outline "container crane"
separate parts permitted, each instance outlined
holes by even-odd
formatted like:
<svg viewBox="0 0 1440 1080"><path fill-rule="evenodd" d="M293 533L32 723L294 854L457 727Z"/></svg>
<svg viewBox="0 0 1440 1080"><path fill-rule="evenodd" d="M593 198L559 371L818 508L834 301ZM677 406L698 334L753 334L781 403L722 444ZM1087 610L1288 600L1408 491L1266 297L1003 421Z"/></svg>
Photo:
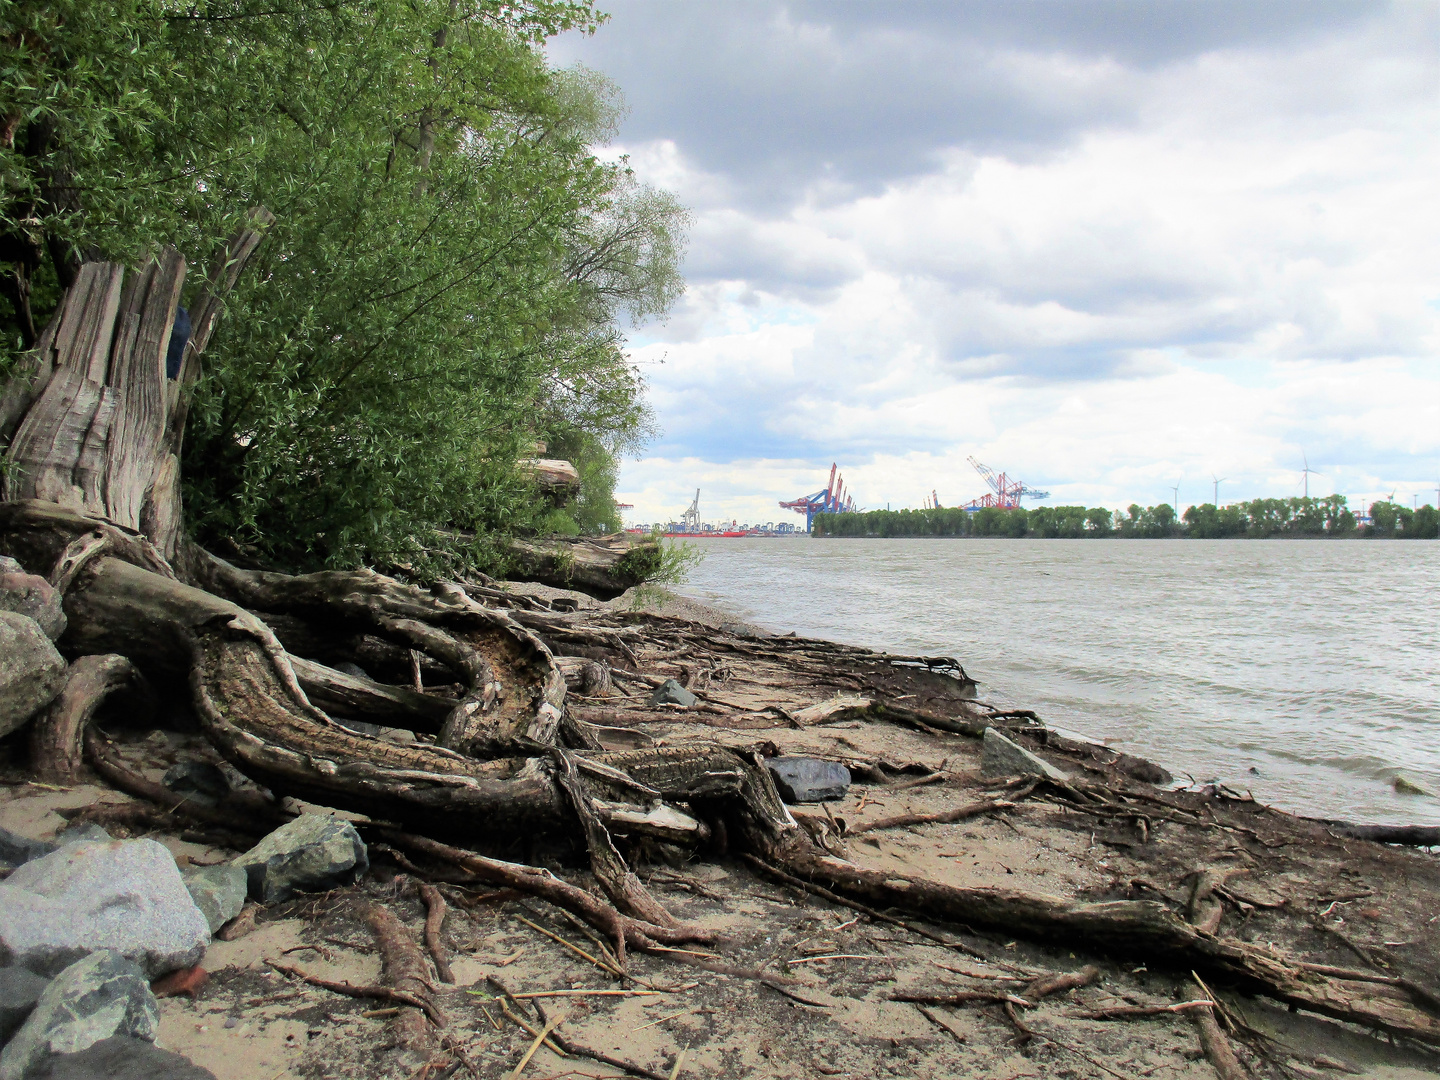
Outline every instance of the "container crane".
<svg viewBox="0 0 1440 1080"><path fill-rule="evenodd" d="M973 511L985 507L994 507L1008 509L1020 509L1020 499L1025 498L1040 500L1049 498L1051 493L1030 488L1020 481L1011 479L1003 472L998 474L971 455L967 460L985 480L992 491L971 502L966 508Z"/></svg>
<svg viewBox="0 0 1440 1080"><path fill-rule="evenodd" d="M843 477L837 478L838 463L833 463L827 488L788 502L779 502L780 507L806 516L806 531L812 531L814 518L818 513L839 513L856 512L853 497L845 493Z"/></svg>

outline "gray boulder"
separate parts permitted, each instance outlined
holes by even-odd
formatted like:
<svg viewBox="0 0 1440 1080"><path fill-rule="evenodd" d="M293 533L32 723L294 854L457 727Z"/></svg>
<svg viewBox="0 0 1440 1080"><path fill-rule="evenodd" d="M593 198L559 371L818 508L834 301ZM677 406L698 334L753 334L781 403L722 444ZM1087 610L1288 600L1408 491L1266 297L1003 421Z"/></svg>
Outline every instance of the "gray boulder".
<svg viewBox="0 0 1440 1080"><path fill-rule="evenodd" d="M248 876L244 868L231 863L188 870L184 875L184 882L195 904L204 916L213 936L223 925L239 914L246 900L248 888Z"/></svg>
<svg viewBox="0 0 1440 1080"><path fill-rule="evenodd" d="M0 1046L8 1041L29 1015L48 984L49 980L20 967L11 966L0 968Z"/></svg>
<svg viewBox="0 0 1440 1080"><path fill-rule="evenodd" d="M676 680L672 678L667 680L653 691L649 700L654 704L673 704L688 707L693 706L698 700L695 694L686 689Z"/></svg>
<svg viewBox="0 0 1440 1080"><path fill-rule="evenodd" d="M44 577L27 573L17 560L0 555L0 608L32 618L52 641L58 639L64 632L67 622L59 596Z"/></svg>
<svg viewBox="0 0 1440 1080"><path fill-rule="evenodd" d="M1038 776L1059 782L1069 781L1066 773L1015 743L993 727L986 727L982 741L981 774L988 777L1009 776Z"/></svg>
<svg viewBox="0 0 1440 1080"><path fill-rule="evenodd" d="M79 1053L52 1056L31 1074L30 1080L216 1080L215 1074L195 1064L179 1054L159 1048L144 1039L122 1036L114 1036L96 1043Z"/></svg>
<svg viewBox="0 0 1440 1080"><path fill-rule="evenodd" d="M249 851L233 862L247 871L250 896L265 904L282 901L301 891L323 891L352 882L369 867L366 847L351 823L331 816L308 814L294 819L268 835Z"/></svg>
<svg viewBox="0 0 1440 1080"><path fill-rule="evenodd" d="M16 867L54 851L59 845L49 841L30 839L0 827L0 865Z"/></svg>
<svg viewBox="0 0 1440 1080"><path fill-rule="evenodd" d="M30 617L7 610L0 610L0 738L24 726L32 716L51 702L65 683L66 663L42 628Z"/></svg>
<svg viewBox="0 0 1440 1080"><path fill-rule="evenodd" d="M111 950L136 962L150 978L198 963L210 941L209 925L186 889L170 851L151 839L73 843L23 865L0 885L0 962L17 963L41 974L51 974L98 950Z"/></svg>
<svg viewBox="0 0 1440 1080"><path fill-rule="evenodd" d="M851 777L847 768L841 764L808 757L792 756L781 756L763 761L770 772L782 799L789 804L826 801L843 798L851 782Z"/></svg>
<svg viewBox="0 0 1440 1080"><path fill-rule="evenodd" d="M139 966L116 953L102 949L66 968L48 984L28 1018L0 1054L0 1080L24 1080L52 1054L75 1054L115 1035L130 1036L154 1042L159 1022L159 1006Z"/></svg>

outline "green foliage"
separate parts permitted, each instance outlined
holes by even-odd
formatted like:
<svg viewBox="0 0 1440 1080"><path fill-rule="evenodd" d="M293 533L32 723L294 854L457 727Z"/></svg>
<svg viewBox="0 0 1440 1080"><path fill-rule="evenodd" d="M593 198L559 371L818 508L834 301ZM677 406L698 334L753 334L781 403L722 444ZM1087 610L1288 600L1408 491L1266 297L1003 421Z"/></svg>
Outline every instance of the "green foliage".
<svg viewBox="0 0 1440 1080"><path fill-rule="evenodd" d="M1042 507L1030 510L986 508L971 513L961 509L931 509L816 515L815 536L875 537L992 536L1051 538L1200 538L1298 536L1344 536L1356 533L1356 521L1343 496L1334 495L1323 498L1259 499L1218 508L1211 504L1189 507L1179 521L1168 503L1149 507L1132 504L1122 516L1105 509L1074 506ZM1370 535L1434 539L1440 532L1440 513L1428 505L1416 511L1388 502L1372 504Z"/></svg>
<svg viewBox="0 0 1440 1080"><path fill-rule="evenodd" d="M684 287L678 273L686 215L670 195L640 186L624 162L600 162L590 148L613 132L620 108L616 88L595 72L549 70L537 45L552 34L598 22L588 0L369 0L206 0L181 8L155 0L63 0L59 5L0 0L5 42L4 92L24 110L14 145L1 156L0 278L29 285L33 321L42 326L75 254L137 261L165 242L201 263L254 205L265 204L277 217L212 340L191 416L183 466L189 522L202 541L223 535L277 562L298 567L384 561L420 565L460 534L545 530L593 532L619 527L611 495L616 457L641 445L652 428L640 377L624 356L618 321L663 313ZM574 511L557 519L515 465L539 432L574 443L584 486ZM13 300L0 328L9 351L25 339L23 306ZM482 542L466 548L464 558L486 558Z"/></svg>
<svg viewBox="0 0 1440 1080"><path fill-rule="evenodd" d="M1440 515L1435 508L1428 504L1415 510L1388 500L1373 502L1370 508L1371 523L1366 529L1366 535L1404 539L1436 539L1440 534Z"/></svg>
<svg viewBox="0 0 1440 1080"><path fill-rule="evenodd" d="M1080 507L1048 507L1030 511L989 507L970 512L962 508L945 508L816 515L813 532L815 536L874 537L942 537L1029 536L1046 537L1069 536L1090 538L1109 535L1111 515L1107 509Z"/></svg>
<svg viewBox="0 0 1440 1080"><path fill-rule="evenodd" d="M617 533L624 528L613 494L619 477L619 461L623 447L607 444L590 430L562 420L546 430L547 455L572 462L580 475L579 493L573 503L546 516L537 526L541 532L557 531L570 535L591 535Z"/></svg>
<svg viewBox="0 0 1440 1080"><path fill-rule="evenodd" d="M1356 532L1356 522L1342 495L1319 498L1258 499L1217 508L1212 503L1189 507L1183 517L1188 536L1195 538L1298 536L1342 536Z"/></svg>
<svg viewBox="0 0 1440 1080"><path fill-rule="evenodd" d="M1174 537L1181 534L1181 528L1176 520L1174 508L1167 503L1143 508L1137 504L1131 504L1127 509L1126 516L1115 521L1114 534L1123 538L1140 538L1153 539Z"/></svg>
<svg viewBox="0 0 1440 1080"><path fill-rule="evenodd" d="M704 551L687 541L668 540L658 532L652 536L652 542L635 547L620 561L623 567L630 558L645 558L646 562L634 568L645 576L645 583L636 589L632 599L632 607L637 610L649 603L662 607L669 594L666 586L685 584L691 571L703 561Z"/></svg>

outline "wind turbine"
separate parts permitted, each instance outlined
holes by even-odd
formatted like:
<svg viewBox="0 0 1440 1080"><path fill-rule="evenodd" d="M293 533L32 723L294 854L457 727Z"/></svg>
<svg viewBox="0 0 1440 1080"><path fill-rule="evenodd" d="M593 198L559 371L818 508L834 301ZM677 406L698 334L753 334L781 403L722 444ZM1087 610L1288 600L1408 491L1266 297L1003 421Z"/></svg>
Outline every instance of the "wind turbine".
<svg viewBox="0 0 1440 1080"><path fill-rule="evenodd" d="M1172 492L1173 496L1172 501L1172 506L1178 517L1178 490L1179 484L1177 481L1177 484L1172 486Z"/></svg>
<svg viewBox="0 0 1440 1080"><path fill-rule="evenodd" d="M1308 501L1308 477L1315 470L1310 470L1308 466L1308 457L1302 451L1302 459L1305 467L1301 470L1304 475L1304 496ZM1322 475L1317 472L1316 475Z"/></svg>
<svg viewBox="0 0 1440 1080"><path fill-rule="evenodd" d="M1218 484L1229 479L1227 478L1217 478L1212 472L1212 481L1214 486L1213 503L1218 508Z"/></svg>

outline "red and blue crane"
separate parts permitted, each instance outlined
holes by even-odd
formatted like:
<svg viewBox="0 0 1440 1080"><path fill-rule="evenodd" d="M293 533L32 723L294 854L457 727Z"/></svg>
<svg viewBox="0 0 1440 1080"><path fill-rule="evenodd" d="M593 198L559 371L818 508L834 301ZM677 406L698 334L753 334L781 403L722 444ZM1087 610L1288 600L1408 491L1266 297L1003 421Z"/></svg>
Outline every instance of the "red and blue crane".
<svg viewBox="0 0 1440 1080"><path fill-rule="evenodd" d="M788 502L779 502L780 507L806 516L806 531L812 531L814 517L821 513L847 513L856 511L853 497L844 492L843 476L837 478L838 463L833 463L827 488Z"/></svg>
<svg viewBox="0 0 1440 1080"><path fill-rule="evenodd" d="M966 509L972 511L985 507L994 507L1006 509L1015 509L1020 508L1022 498L1047 499L1051 496L1048 491L1040 491L1029 487L1019 480L1012 480L1003 472L998 474L971 455L967 460L985 480L991 491L968 504Z"/></svg>

